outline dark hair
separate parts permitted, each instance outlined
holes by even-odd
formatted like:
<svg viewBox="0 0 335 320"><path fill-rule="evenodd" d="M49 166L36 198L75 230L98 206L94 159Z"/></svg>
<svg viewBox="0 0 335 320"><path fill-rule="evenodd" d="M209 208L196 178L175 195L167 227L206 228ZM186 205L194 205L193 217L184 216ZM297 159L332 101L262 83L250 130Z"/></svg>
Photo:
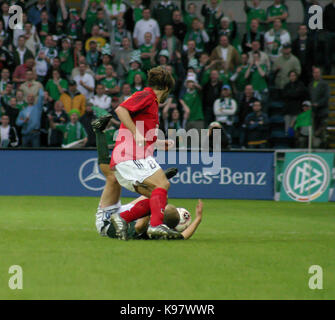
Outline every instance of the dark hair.
<svg viewBox="0 0 335 320"><path fill-rule="evenodd" d="M148 84L151 88L159 90L164 90L168 87L169 91L173 88L175 84L175 80L174 80L172 75L165 67L159 66L148 71Z"/></svg>
<svg viewBox="0 0 335 320"><path fill-rule="evenodd" d="M173 229L174 228L177 226L180 220L180 217L178 212L175 206L168 204L165 209L164 214L164 218L163 223L167 225L168 227Z"/></svg>

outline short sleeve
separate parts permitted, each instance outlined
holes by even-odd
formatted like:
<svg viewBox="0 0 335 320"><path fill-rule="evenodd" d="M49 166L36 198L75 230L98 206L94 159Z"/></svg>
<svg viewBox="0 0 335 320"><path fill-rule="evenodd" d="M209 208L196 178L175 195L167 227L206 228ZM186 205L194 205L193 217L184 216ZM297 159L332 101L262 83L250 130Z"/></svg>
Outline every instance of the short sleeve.
<svg viewBox="0 0 335 320"><path fill-rule="evenodd" d="M119 105L125 108L130 112L136 112L141 110L154 103L154 98L152 94L149 93L151 92L145 91L139 91L134 94L129 98Z"/></svg>

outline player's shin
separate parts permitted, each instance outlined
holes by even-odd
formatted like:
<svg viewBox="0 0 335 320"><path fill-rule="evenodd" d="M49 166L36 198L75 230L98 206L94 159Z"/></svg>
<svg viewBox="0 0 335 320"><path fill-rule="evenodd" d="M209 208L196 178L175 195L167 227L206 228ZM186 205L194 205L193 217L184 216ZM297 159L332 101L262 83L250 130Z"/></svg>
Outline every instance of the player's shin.
<svg viewBox="0 0 335 320"><path fill-rule="evenodd" d="M153 227L157 226L163 223L164 217L164 211L167 201L167 190L166 190L162 188L157 188L152 191L152 193L150 199L150 208L151 214L150 225Z"/></svg>

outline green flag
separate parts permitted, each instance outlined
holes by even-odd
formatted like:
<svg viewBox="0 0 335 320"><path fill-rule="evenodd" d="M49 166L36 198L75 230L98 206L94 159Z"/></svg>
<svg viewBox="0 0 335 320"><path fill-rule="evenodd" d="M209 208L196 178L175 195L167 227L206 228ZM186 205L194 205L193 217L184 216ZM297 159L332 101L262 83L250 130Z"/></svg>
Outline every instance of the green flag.
<svg viewBox="0 0 335 320"><path fill-rule="evenodd" d="M306 110L308 111L303 112L298 115L296 119L296 123L294 129L296 129L300 127L311 126L312 124L312 111L310 110Z"/></svg>

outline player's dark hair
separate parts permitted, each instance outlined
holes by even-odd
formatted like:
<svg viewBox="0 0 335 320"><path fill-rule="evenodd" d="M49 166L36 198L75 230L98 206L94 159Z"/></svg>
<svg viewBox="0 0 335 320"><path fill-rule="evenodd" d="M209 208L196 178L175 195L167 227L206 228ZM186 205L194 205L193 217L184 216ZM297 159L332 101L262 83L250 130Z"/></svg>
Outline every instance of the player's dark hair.
<svg viewBox="0 0 335 320"><path fill-rule="evenodd" d="M159 90L164 90L168 87L169 91L174 87L175 83L175 82L172 75L165 67L159 66L148 71L148 86L154 89Z"/></svg>
<svg viewBox="0 0 335 320"><path fill-rule="evenodd" d="M163 223L167 225L168 227L173 229L174 228L177 226L180 220L180 217L178 212L175 206L168 204L165 209L164 214L164 218Z"/></svg>

